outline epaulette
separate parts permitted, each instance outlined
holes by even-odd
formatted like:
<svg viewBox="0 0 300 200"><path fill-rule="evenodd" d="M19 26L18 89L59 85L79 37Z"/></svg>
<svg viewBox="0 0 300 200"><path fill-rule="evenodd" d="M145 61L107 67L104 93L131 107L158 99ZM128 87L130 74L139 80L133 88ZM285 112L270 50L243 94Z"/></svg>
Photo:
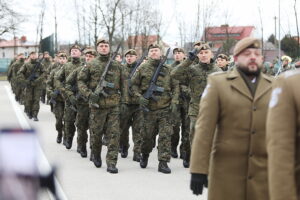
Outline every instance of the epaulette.
<svg viewBox="0 0 300 200"><path fill-rule="evenodd" d="M288 78L295 75L300 74L300 69L295 69L297 70L291 70L284 72L284 77L287 78Z"/></svg>
<svg viewBox="0 0 300 200"><path fill-rule="evenodd" d="M214 72L208 75L212 76L224 74L227 72L224 71L216 71L218 72Z"/></svg>

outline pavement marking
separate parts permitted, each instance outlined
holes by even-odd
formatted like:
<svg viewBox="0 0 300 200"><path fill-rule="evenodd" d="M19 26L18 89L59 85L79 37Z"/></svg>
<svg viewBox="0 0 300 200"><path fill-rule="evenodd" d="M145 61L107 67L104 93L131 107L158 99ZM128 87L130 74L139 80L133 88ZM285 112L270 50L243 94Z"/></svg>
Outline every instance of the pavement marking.
<svg viewBox="0 0 300 200"><path fill-rule="evenodd" d="M19 106L15 100L9 86L6 85L5 88L14 111L17 117L19 123L22 129L31 129L31 127L24 115L22 110L21 110ZM51 168L49 162L46 157L40 145L41 144L37 144L40 157L40 164L43 169L41 170L46 171L50 171ZM68 200L68 199L61 186L56 177L54 179L56 187L57 192L60 200ZM51 200L55 200L55 199L52 194L48 190L48 194L49 194Z"/></svg>

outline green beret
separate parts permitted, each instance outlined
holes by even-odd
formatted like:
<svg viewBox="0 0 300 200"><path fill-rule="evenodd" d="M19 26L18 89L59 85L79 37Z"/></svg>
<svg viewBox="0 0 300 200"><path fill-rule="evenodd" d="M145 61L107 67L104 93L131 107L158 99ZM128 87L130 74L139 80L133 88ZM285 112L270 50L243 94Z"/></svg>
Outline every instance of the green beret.
<svg viewBox="0 0 300 200"><path fill-rule="evenodd" d="M126 51L124 55L126 56L128 54L132 55L136 55L137 57L137 54L135 50L134 49L130 49Z"/></svg>
<svg viewBox="0 0 300 200"><path fill-rule="evenodd" d="M201 50L199 51L204 50L211 50L210 46L206 43L202 43L204 44L201 44L199 48Z"/></svg>
<svg viewBox="0 0 300 200"><path fill-rule="evenodd" d="M33 51L29 53L29 55L36 54L36 53L37 52Z"/></svg>
<svg viewBox="0 0 300 200"><path fill-rule="evenodd" d="M150 44L148 48L148 52L150 49L157 48L161 49L161 46L157 44Z"/></svg>
<svg viewBox="0 0 300 200"><path fill-rule="evenodd" d="M67 54L63 52L60 53L56 56L59 57L63 57L67 58Z"/></svg>
<svg viewBox="0 0 300 200"><path fill-rule="evenodd" d="M109 41L105 39L101 38L100 37L97 41L96 46L98 46L98 44L103 43L109 44Z"/></svg>
<svg viewBox="0 0 300 200"><path fill-rule="evenodd" d="M84 54L90 54L96 56L97 56L97 52L92 48L87 48L84 50Z"/></svg>
<svg viewBox="0 0 300 200"><path fill-rule="evenodd" d="M206 43L204 41L196 41L193 45L193 47L198 46L202 46L200 45L204 44Z"/></svg>
<svg viewBox="0 0 300 200"><path fill-rule="evenodd" d="M50 54L48 53L50 52L46 51L42 54L46 55L44 54Z"/></svg>
<svg viewBox="0 0 300 200"><path fill-rule="evenodd" d="M185 49L179 48L174 48L173 50L173 54L177 53L175 52L180 52L185 53L184 50Z"/></svg>
<svg viewBox="0 0 300 200"><path fill-rule="evenodd" d="M252 48L261 49L261 44L260 39L255 38L251 37L247 37L243 39L238 42L235 46L233 52L233 56L236 56L244 50L248 48Z"/></svg>
<svg viewBox="0 0 300 200"><path fill-rule="evenodd" d="M218 58L225 59L227 62L229 59L229 57L227 55L223 54L220 54L216 57Z"/></svg>
<svg viewBox="0 0 300 200"><path fill-rule="evenodd" d="M72 46L71 45L70 51L70 53L72 49L77 49L81 51L81 49L79 45L75 44Z"/></svg>

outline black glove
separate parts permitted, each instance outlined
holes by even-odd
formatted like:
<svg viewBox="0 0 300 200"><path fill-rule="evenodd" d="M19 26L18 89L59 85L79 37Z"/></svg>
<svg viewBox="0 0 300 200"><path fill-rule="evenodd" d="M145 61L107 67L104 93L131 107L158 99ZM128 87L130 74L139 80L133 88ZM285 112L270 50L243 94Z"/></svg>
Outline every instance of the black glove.
<svg viewBox="0 0 300 200"><path fill-rule="evenodd" d="M99 95L95 94L96 93L91 93L89 97L89 100L92 101L90 102L95 104L98 103L99 99L100 99Z"/></svg>
<svg viewBox="0 0 300 200"><path fill-rule="evenodd" d="M128 107L127 104L123 103L122 102L120 109L122 115L123 115L128 111Z"/></svg>
<svg viewBox="0 0 300 200"><path fill-rule="evenodd" d="M207 175L205 174L200 174L192 173L191 176L190 188L193 192L193 194L197 195L202 194L203 190L203 186L206 187L208 187L208 182Z"/></svg>
<svg viewBox="0 0 300 200"><path fill-rule="evenodd" d="M200 51L200 48L196 47L193 49L194 50L188 52L188 56L190 60L194 61L196 59L197 55Z"/></svg>
<svg viewBox="0 0 300 200"><path fill-rule="evenodd" d="M149 104L149 100L144 98L143 96L140 96L139 101L140 106L145 107Z"/></svg>

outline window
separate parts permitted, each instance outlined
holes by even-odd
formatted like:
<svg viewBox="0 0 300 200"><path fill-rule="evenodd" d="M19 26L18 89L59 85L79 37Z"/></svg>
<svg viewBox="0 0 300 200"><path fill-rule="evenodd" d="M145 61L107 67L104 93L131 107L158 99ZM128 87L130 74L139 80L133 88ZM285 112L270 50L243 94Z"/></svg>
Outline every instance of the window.
<svg viewBox="0 0 300 200"><path fill-rule="evenodd" d="M5 58L5 52L2 52L2 57Z"/></svg>

